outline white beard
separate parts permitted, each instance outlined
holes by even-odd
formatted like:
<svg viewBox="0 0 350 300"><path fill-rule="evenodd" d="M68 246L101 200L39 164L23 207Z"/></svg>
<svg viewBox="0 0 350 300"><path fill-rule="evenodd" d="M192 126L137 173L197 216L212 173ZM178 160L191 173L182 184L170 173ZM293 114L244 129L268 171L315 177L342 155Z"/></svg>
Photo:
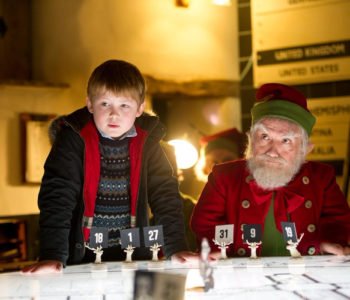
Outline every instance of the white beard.
<svg viewBox="0 0 350 300"><path fill-rule="evenodd" d="M247 160L248 168L251 173L259 186L264 189L269 190L285 186L291 181L300 169L301 166L304 162L302 155L299 155L294 163L290 166L283 158L272 158L267 156L263 154L255 157L251 157ZM282 164L280 164L275 166L267 165L265 161L267 157L269 160L274 159Z"/></svg>

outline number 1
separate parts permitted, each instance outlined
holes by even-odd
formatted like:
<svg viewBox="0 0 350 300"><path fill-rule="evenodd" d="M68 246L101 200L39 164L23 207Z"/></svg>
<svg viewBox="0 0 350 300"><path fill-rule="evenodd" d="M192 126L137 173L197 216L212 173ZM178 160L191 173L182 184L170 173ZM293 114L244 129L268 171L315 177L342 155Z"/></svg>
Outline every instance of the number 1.
<svg viewBox="0 0 350 300"><path fill-rule="evenodd" d="M132 242L132 232L129 232L128 235L129 238L129 242Z"/></svg>

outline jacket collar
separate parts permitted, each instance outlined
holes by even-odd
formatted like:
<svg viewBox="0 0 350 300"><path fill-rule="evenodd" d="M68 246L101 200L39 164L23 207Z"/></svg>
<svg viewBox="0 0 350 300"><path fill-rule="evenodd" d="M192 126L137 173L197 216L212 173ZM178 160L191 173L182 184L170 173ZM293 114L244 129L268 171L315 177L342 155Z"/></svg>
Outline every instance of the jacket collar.
<svg viewBox="0 0 350 300"><path fill-rule="evenodd" d="M258 185L251 175L249 175L248 184L253 196L253 200L259 205L260 205L267 201L271 199L275 192L276 205L282 205L284 210L288 213L292 213L296 209L302 204L303 204L305 200L304 196L300 195L300 185L298 190L296 186L298 186L298 181L300 180L300 176L294 179L286 186L274 189L275 190L265 190L258 186Z"/></svg>

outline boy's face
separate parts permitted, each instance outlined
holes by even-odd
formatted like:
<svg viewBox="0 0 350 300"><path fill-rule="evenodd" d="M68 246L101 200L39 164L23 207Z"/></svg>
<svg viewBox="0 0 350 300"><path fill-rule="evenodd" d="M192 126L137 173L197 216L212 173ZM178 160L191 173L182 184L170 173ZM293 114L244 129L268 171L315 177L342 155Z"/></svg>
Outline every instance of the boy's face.
<svg viewBox="0 0 350 300"><path fill-rule="evenodd" d="M109 92L105 92L92 101L91 99L87 98L87 108L93 115L94 121L98 130L102 132L106 135L113 138L117 138L121 136L131 129L134 123L136 118L142 114L144 109L144 102L140 106L137 101L130 96L126 95L116 95Z"/></svg>

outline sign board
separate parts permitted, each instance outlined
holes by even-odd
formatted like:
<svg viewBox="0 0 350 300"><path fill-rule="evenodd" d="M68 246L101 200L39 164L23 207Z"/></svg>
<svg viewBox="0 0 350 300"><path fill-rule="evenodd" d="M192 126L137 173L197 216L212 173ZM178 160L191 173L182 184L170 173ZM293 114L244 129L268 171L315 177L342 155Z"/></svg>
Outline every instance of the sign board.
<svg viewBox="0 0 350 300"><path fill-rule="evenodd" d="M262 242L262 228L261 224L244 224L243 229L243 240L249 243L259 243L261 240Z"/></svg>
<svg viewBox="0 0 350 300"><path fill-rule="evenodd" d="M123 249L128 247L129 246L136 247L140 247L140 229L138 228L130 228L121 230L120 229L121 245Z"/></svg>
<svg viewBox="0 0 350 300"><path fill-rule="evenodd" d="M163 226L161 225L157 225L159 226L152 226L144 227L143 230L144 238L144 242L146 247L150 247L156 244L160 245L158 246L162 246L164 245Z"/></svg>
<svg viewBox="0 0 350 300"><path fill-rule="evenodd" d="M345 193L347 188L349 158L348 160L349 150L349 140L350 108L350 97L335 97L333 98L311 99L308 102L308 107L311 112L317 119L316 123L311 134L311 141L314 145L314 148L308 156L308 160L323 161L334 165L336 170L337 178L337 182Z"/></svg>
<svg viewBox="0 0 350 300"><path fill-rule="evenodd" d="M233 233L234 228L234 224L228 224L226 225L219 225L215 226L215 241L219 243L219 244L223 243L228 244L233 243L234 237Z"/></svg>
<svg viewBox="0 0 350 300"><path fill-rule="evenodd" d="M90 247L95 248L101 247L104 248L108 248L108 228L106 227L92 227L90 232L90 236L89 243Z"/></svg>
<svg viewBox="0 0 350 300"><path fill-rule="evenodd" d="M284 240L285 242L292 241L290 242L296 243L298 242L298 238L296 230L295 223L293 222L281 222L282 231Z"/></svg>
<svg viewBox="0 0 350 300"><path fill-rule="evenodd" d="M254 75L254 86L258 87L265 82L279 82L289 84L302 84L318 82L345 80L350 78L350 32L347 28L350 28L350 1L344 0L252 0L252 23Z"/></svg>

